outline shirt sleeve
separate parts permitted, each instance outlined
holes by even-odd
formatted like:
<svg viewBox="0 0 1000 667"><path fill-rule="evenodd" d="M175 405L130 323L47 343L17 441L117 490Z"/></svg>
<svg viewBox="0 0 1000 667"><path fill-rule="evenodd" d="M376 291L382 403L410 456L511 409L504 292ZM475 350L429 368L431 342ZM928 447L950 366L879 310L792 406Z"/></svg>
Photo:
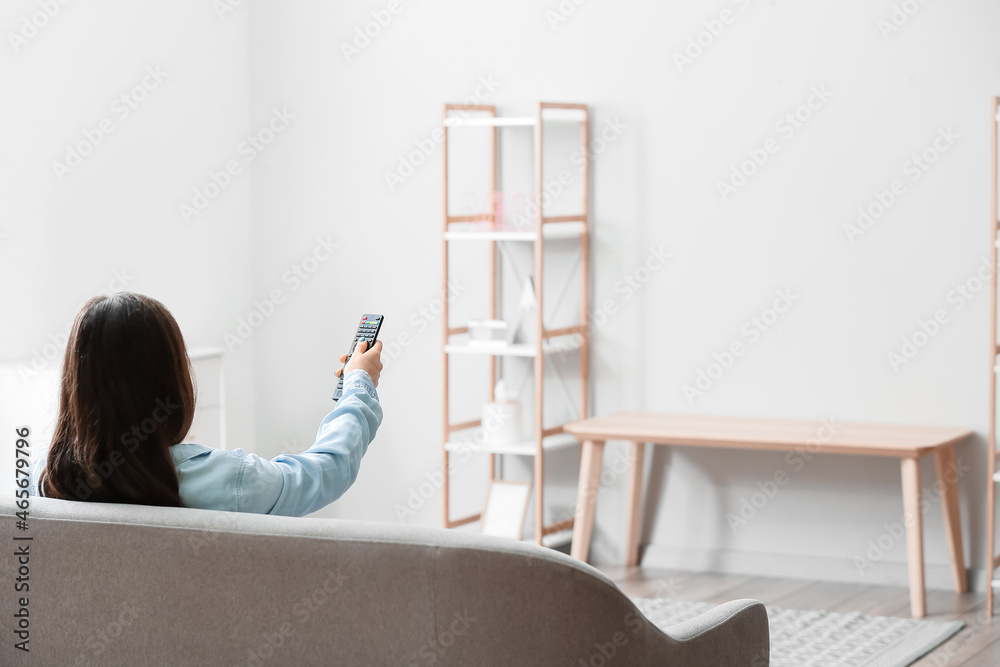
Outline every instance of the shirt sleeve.
<svg viewBox="0 0 1000 667"><path fill-rule="evenodd" d="M287 516L304 516L338 500L356 480L362 459L382 420L382 411L374 385L366 371L352 370L345 379L343 395L335 409L326 416L319 427L314 445L304 452L294 455L283 454L269 460L250 454L244 457L237 481L237 511L263 513Z"/></svg>
<svg viewBox="0 0 1000 667"><path fill-rule="evenodd" d="M29 488L29 497L42 496L39 482L46 463L46 452L35 457L29 470L30 475Z"/></svg>

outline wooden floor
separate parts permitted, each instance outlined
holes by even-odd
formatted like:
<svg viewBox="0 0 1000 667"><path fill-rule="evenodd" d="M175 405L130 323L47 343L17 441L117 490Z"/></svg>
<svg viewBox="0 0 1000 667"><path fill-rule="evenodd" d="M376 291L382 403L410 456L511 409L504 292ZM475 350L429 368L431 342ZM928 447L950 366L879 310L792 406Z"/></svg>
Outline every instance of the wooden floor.
<svg viewBox="0 0 1000 667"><path fill-rule="evenodd" d="M709 573L695 573L644 568L602 567L602 571L618 584L625 593L633 597L666 597L695 602L721 602L743 598L758 599L766 605L803 610L827 610L835 612L858 612L871 615L910 617L909 592L906 587L874 586L848 583ZM928 620L964 620L966 627L944 644L915 663L913 667L940 667L944 665L959 667L995 667L1000 665L1000 614L990 622L985 615L986 593L956 593L944 590L927 590Z"/></svg>

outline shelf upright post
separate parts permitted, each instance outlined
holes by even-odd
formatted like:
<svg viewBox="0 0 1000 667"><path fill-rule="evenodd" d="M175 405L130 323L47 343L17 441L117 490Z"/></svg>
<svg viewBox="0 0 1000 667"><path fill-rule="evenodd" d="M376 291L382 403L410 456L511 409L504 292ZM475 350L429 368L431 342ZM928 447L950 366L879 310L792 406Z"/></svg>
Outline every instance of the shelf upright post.
<svg viewBox="0 0 1000 667"><path fill-rule="evenodd" d="M490 213L491 229L496 230L498 225L497 214L497 163L498 157L497 150L498 128L492 126L490 144ZM489 243L490 299L490 319L494 321L497 317L497 281L498 275L497 252L497 242L492 239ZM490 386L488 392L490 403L495 400L494 389L496 384L497 366L501 362L499 357L491 355L489 359L490 368L489 377ZM496 467L497 457L496 453L489 453L489 476L492 483L496 478ZM495 110L492 115L496 115Z"/></svg>
<svg viewBox="0 0 1000 667"><path fill-rule="evenodd" d="M997 281L998 205L998 158L997 149L1000 97L994 96L991 101L991 120L990 145L991 165L990 250L992 273L990 307L990 377L989 400L988 472L987 553L987 570L989 574L987 585L987 615L992 619L994 604L994 585L997 562L995 554L996 487L997 483L995 479L997 458L996 444L996 389L997 375L996 371L998 351L997 336Z"/></svg>
<svg viewBox="0 0 1000 667"><path fill-rule="evenodd" d="M590 171L589 140L589 108L583 107L584 118L581 124L581 149L583 157L582 174L582 218L583 228L580 239L581 249L581 339L580 354L581 398L579 419L585 419L588 415L589 379L589 355L590 339L589 316L589 274L590 270L589 247L589 193Z"/></svg>
<svg viewBox="0 0 1000 667"><path fill-rule="evenodd" d="M536 352L534 362L535 404L534 429L536 445L536 454L534 464L535 504L535 542L541 546L544 533L544 457L543 438L544 362L543 341L544 337L543 304L544 238L543 232L544 216L543 204L544 186L543 161L543 103L538 103L536 110L536 121L534 129L534 157L536 212L535 220L534 263L534 285L536 293Z"/></svg>
<svg viewBox="0 0 1000 667"><path fill-rule="evenodd" d="M450 453L446 446L453 431L471 427L479 422L452 425L450 418L449 356L446 350L451 335L467 333L468 327L451 327L448 296L449 278L449 257L450 245L446 234L451 222L465 222L484 219L496 221L495 195L496 185L497 130L494 126L491 142L490 199L489 213L482 213L471 216L451 216L449 210L449 171L448 148L449 127L446 121L451 111L471 111L486 112L491 116L496 117L496 106L490 105L446 104L443 108L442 131L443 205L442 254L442 274L443 278L442 297L442 353L443 357L442 412L442 474L443 527L454 528L481 519L481 512L452 520L450 512ZM496 243L490 242L491 267L494 271L491 280L491 317L495 312L496 277L495 268ZM489 476L493 479L495 458L491 455ZM494 378L495 370L491 370L491 383ZM490 396L492 401L493 390L491 385ZM491 363L496 359L491 355Z"/></svg>
<svg viewBox="0 0 1000 667"><path fill-rule="evenodd" d="M451 526L449 497L450 485L450 464L447 443L450 437L449 367L449 356L446 350L449 339L449 302L447 297L449 278L449 244L446 233L449 227L449 208L448 127L445 122L448 118L450 105L445 104L443 112L442 126L443 202L442 259L443 257L442 318L443 390L442 455L443 480L442 491L443 515L443 526L446 528Z"/></svg>

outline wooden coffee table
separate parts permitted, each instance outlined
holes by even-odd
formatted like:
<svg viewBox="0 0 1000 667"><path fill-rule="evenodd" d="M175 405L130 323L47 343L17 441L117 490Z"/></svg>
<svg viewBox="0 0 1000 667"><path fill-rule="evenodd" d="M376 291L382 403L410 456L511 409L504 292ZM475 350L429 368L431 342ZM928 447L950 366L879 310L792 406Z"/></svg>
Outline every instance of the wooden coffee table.
<svg viewBox="0 0 1000 667"><path fill-rule="evenodd" d="M563 429L581 440L583 448L571 555L581 560L587 561L601 473L604 445L607 440L630 441L626 549L626 566L638 565L644 444L787 451L803 449L813 453L840 454L899 458L901 463L912 615L919 619L926 615L919 460L933 454L939 484L943 485L942 506L956 592L967 591L957 490L958 476L953 445L971 435L973 431L961 428L838 423L825 427L816 421L664 414L644 412L623 412L567 424Z"/></svg>

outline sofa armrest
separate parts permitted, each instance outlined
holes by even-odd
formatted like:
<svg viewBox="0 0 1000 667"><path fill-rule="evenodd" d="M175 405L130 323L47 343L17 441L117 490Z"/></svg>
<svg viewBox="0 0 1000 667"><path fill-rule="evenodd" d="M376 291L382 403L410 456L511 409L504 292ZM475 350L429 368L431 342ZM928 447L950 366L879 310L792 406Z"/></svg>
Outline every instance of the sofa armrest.
<svg viewBox="0 0 1000 667"><path fill-rule="evenodd" d="M769 625L765 606L757 600L742 599L723 604L697 617L665 629L665 633L677 642L680 650L678 656L683 656L676 664L710 667L767 667L769 663Z"/></svg>

